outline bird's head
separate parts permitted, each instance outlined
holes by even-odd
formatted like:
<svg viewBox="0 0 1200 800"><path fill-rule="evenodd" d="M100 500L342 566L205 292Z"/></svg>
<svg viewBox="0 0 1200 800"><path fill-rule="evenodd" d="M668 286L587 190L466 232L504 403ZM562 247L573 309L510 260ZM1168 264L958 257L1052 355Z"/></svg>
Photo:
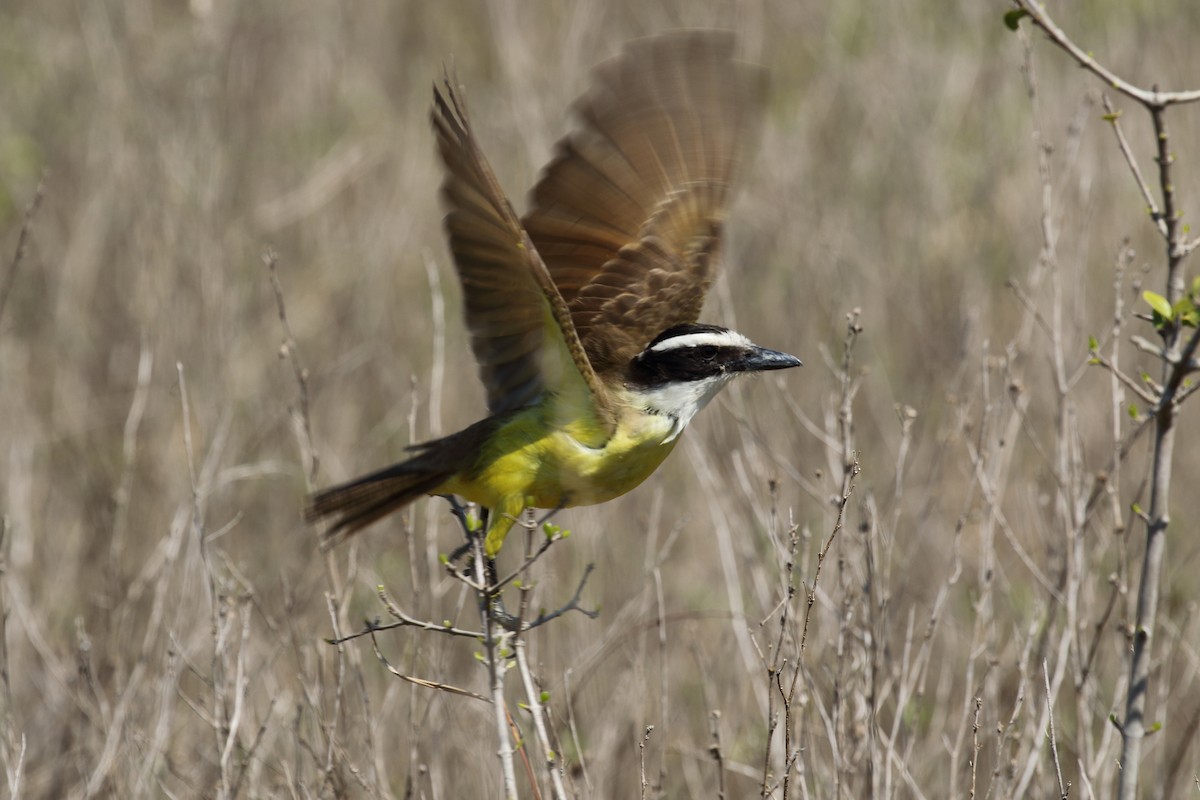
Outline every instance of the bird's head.
<svg viewBox="0 0 1200 800"><path fill-rule="evenodd" d="M674 326L660 333L630 364L625 383L635 402L651 413L667 415L678 421L680 429L730 381L739 374L801 366L802 362L794 356L758 346L740 333L718 326L692 323Z"/></svg>

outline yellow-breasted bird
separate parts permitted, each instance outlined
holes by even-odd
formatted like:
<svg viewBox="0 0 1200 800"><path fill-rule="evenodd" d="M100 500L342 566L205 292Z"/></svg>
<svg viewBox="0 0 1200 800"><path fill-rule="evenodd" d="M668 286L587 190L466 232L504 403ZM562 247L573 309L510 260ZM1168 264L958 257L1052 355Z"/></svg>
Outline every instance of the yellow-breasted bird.
<svg viewBox="0 0 1200 800"><path fill-rule="evenodd" d="M737 332L696 322L718 265L722 228L739 150L756 120L763 83L760 70L735 60L732 34L708 31L674 33L636 42L596 69L592 88L575 105L582 124L558 144L556 154L531 193L530 211L519 218L499 185L471 129L464 102L451 82L434 89L433 125L446 172L442 193L448 212L445 223L464 298L464 316L487 395L488 417L448 437L413 446L410 459L311 496L306 519L331 519L326 542L334 542L427 494L457 494L490 510L485 551L494 557L514 522L526 507L557 508L604 502L632 490L660 465L691 418L737 374L799 366L797 357L759 347Z"/></svg>

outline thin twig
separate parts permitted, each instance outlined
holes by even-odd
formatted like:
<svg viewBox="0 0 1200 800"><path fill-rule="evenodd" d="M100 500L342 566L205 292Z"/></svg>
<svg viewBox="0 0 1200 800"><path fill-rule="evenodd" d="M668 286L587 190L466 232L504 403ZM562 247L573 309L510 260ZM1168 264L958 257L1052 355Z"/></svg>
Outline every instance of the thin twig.
<svg viewBox="0 0 1200 800"><path fill-rule="evenodd" d="M233 709L228 719L225 745L220 756L220 768L223 775L231 773L231 763L235 747L239 744L239 734L242 718L244 714L246 691L249 681L246 673L245 658L250 632L250 619L251 605L245 597L240 604L241 633L235 665ZM241 770L239 768L239 776L235 776L228 788L230 798L235 796Z"/></svg>
<svg viewBox="0 0 1200 800"><path fill-rule="evenodd" d="M1058 753L1054 727L1053 706L1053 698L1046 661L1042 661L1044 682L1047 693L1046 701L1049 721L1048 726L1048 731L1051 754L1057 777L1060 793L1060 800L1067 800L1069 787L1064 781Z"/></svg>
<svg viewBox="0 0 1200 800"><path fill-rule="evenodd" d="M1159 407L1164 408L1175 405L1176 396L1191 370L1190 364L1200 344L1200 328L1196 328L1192 333L1182 351L1173 359L1168 360L1174 367L1164 385Z"/></svg>
<svg viewBox="0 0 1200 800"><path fill-rule="evenodd" d="M403 673L393 666L383 653L373 632L369 632L371 641L376 657L390 673L403 680L416 686L433 689L464 697L480 700L486 703L492 703L491 699L478 693L448 684L419 678Z"/></svg>
<svg viewBox="0 0 1200 800"><path fill-rule="evenodd" d="M543 765L549 777L555 800L566 800L567 795L562 779L562 759L552 746L548 724L548 710L542 700L542 694L528 662L526 637L516 633L512 638L515 658L529 710L533 723L536 742L539 747ZM523 621L527 615L532 596L533 585L527 582L521 585L518 619ZM526 526L525 551L527 556L532 552L534 539L538 526ZM537 785L531 774L530 783L536 791Z"/></svg>
<svg viewBox="0 0 1200 800"><path fill-rule="evenodd" d="M654 729L654 725L647 725L644 730L644 734L639 744L640 778L640 796L641 800L646 800L646 791L648 787L645 771L645 748L651 733Z"/></svg>
<svg viewBox="0 0 1200 800"><path fill-rule="evenodd" d="M975 697L974 710L972 722L972 754L970 766L970 785L969 796L973 799L976 795L976 785L977 777L978 757L981 747L978 739L979 723L979 716L983 701L981 697Z"/></svg>
<svg viewBox="0 0 1200 800"><path fill-rule="evenodd" d="M310 415L308 386L309 372L302 364L286 311L284 295L277 268L278 256L273 249L268 248L261 257L267 267L271 284L275 295L279 319L284 333L284 338L280 350L280 358L284 358L291 364L299 393L298 428L297 437L300 441L301 455L307 461L305 473L310 490L319 468L319 460L313 445Z"/></svg>
<svg viewBox="0 0 1200 800"><path fill-rule="evenodd" d="M392 604L390 600L384 600L390 613L397 617L398 621L393 623L381 624L378 619L364 621L364 627L359 631L337 638L330 637L325 639L326 643L332 645L337 645L366 636L373 636L377 633L404 627L413 627L423 630L478 640L484 635L480 632L456 627L451 625L435 623L414 618L408 615ZM384 590L379 588L379 597L384 598Z"/></svg>
<svg viewBox="0 0 1200 800"><path fill-rule="evenodd" d="M573 671L569 668L563 672L563 688L567 710L568 720L572 738L579 762L579 766L584 780L584 785L588 788L590 796L592 786L586 764L586 759L574 712L573 695L569 679Z"/></svg>
<svg viewBox="0 0 1200 800"><path fill-rule="evenodd" d="M508 575L497 582L495 589L498 593L526 572L535 562L539 560L552 545L564 538L561 532L556 532L545 536L541 546L531 554L527 555L521 564Z"/></svg>
<svg viewBox="0 0 1200 800"><path fill-rule="evenodd" d="M710 731L711 743L709 749L709 755L716 761L718 786L717 796L719 800L725 800L726 796L725 777L725 761L722 748L720 732L720 725L721 713L717 709L710 713Z"/></svg>
<svg viewBox="0 0 1200 800"><path fill-rule="evenodd" d="M323 779L325 787L331 787L334 780L335 757L340 750L337 743L337 728L342 716L346 655L344 646L338 645L336 648L335 687L333 708L326 724L322 725L322 731L326 737L326 751L323 766ZM327 610L335 639L341 637L336 599L327 591L325 597Z"/></svg>
<svg viewBox="0 0 1200 800"><path fill-rule="evenodd" d="M1079 682L1076 688L1079 689L1087 679L1102 639L1102 635L1115 607L1117 598L1125 591L1117 574L1112 572L1109 577L1109 582L1111 589L1108 600L1100 618L1094 625L1095 633L1082 664L1080 671Z"/></svg>
<svg viewBox="0 0 1200 800"><path fill-rule="evenodd" d="M1106 93L1102 97L1102 102L1106 112L1105 119L1110 122L1117 140L1119 148L1132 172L1135 180L1150 213L1151 218L1160 232L1165 238L1168 234L1167 227L1149 186L1145 180L1119 121L1122 112L1115 109Z"/></svg>
<svg viewBox="0 0 1200 800"><path fill-rule="evenodd" d="M249 771L250 764L256 758L259 748L263 741L271 719L273 711L279 699L277 696L272 696L262 722L250 747L245 749L239 761L239 771L231 790L231 796L235 798L239 795L242 782Z"/></svg>
<svg viewBox="0 0 1200 800"><path fill-rule="evenodd" d="M1160 398L1146 390L1141 384L1119 370L1108 357L1097 350L1093 350L1090 357L1099 365L1111 372L1114 377L1128 389L1136 394L1143 402L1152 407L1160 403Z"/></svg>
<svg viewBox="0 0 1200 800"><path fill-rule="evenodd" d="M652 570L655 590L656 608L655 621L658 637L659 697L659 719L663 729L662 734L665 741L671 741L669 697L669 681L670 669L668 663L666 614L665 609L665 601L660 567L656 564ZM660 751L658 787L665 785L667 777L667 750L663 747Z"/></svg>
<svg viewBox="0 0 1200 800"><path fill-rule="evenodd" d="M1172 92L1149 91L1138 87L1119 77L1074 43L1057 25L1050 17L1041 3L1034 0L1013 0L1014 6L1027 14L1033 22L1047 34L1055 44L1067 52L1084 68L1095 74L1107 85L1149 107L1156 106L1161 108L1171 105L1200 101L1200 90Z"/></svg>
<svg viewBox="0 0 1200 800"><path fill-rule="evenodd" d="M10 293L13 287L20 264L24 257L32 227L33 221L44 197L46 173L43 172L36 186L34 196L26 208L16 247L9 269L0 288L0 319L2 319Z"/></svg>
<svg viewBox="0 0 1200 800"><path fill-rule="evenodd" d="M576 611L591 619L596 619L599 615L598 611L583 608L579 602L588 579L595 567L594 563L589 563L585 568L585 572L581 578L571 599L565 604L554 611L543 613L533 620L523 624L521 630L526 631L543 625L571 611Z"/></svg>

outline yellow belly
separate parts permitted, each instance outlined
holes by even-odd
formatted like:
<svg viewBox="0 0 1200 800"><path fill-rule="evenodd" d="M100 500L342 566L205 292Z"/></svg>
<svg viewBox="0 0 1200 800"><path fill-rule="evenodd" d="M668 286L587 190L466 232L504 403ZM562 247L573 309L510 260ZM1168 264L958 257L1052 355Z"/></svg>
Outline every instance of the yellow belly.
<svg viewBox="0 0 1200 800"><path fill-rule="evenodd" d="M489 439L473 468L450 479L437 492L456 494L492 510L487 546L490 554L496 554L515 518L527 507L558 508L601 503L624 494L642 483L662 462L675 446L677 431L668 417L630 413L620 421L614 434L602 447L587 447L568 430L551 425L544 410L532 408L513 417Z"/></svg>
<svg viewBox="0 0 1200 800"><path fill-rule="evenodd" d="M514 497L521 498L525 506L552 508L595 504L610 500L635 488L658 467L674 447L675 440L666 441L673 433L669 418L653 416L639 417L620 425L605 446L593 448L580 443L570 432L548 426L535 408L514 418L490 439L472 471L452 478L442 489L490 508L506 505Z"/></svg>

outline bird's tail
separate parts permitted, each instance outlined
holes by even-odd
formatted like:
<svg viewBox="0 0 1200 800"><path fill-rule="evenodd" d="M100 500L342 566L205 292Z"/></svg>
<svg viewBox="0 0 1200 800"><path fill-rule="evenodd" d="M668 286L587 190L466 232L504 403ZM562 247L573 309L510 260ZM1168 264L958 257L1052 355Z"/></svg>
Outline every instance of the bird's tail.
<svg viewBox="0 0 1200 800"><path fill-rule="evenodd" d="M305 520L311 524L326 518L331 523L322 535L322 547L327 549L339 543L350 535L395 511L399 510L420 497L434 491L456 472L452 469L429 469L413 463L423 460L419 456L345 483L312 494L304 512Z"/></svg>
<svg viewBox="0 0 1200 800"><path fill-rule="evenodd" d="M328 549L357 531L398 510L424 495L434 493L452 477L467 470L478 456L480 446L494 428L496 418L489 418L453 435L410 448L416 453L412 458L343 484L319 491L310 496L304 515L306 522L313 523L326 519L331 522L323 533L322 547Z"/></svg>

